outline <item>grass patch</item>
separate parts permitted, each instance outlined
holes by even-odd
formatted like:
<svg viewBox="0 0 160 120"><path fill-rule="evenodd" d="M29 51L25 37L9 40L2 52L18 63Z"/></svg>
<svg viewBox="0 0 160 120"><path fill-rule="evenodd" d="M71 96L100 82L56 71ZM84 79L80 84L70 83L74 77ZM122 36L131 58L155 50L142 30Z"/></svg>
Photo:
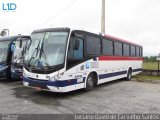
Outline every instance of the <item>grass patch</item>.
<svg viewBox="0 0 160 120"><path fill-rule="evenodd" d="M133 78L143 80L160 80L160 77L154 76L146 76L136 75L131 78Z"/></svg>
<svg viewBox="0 0 160 120"><path fill-rule="evenodd" d="M152 76L146 76L136 75L132 77L133 79L132 80L140 82L145 82L149 83L160 84L160 77Z"/></svg>
<svg viewBox="0 0 160 120"><path fill-rule="evenodd" d="M156 62L143 62L143 69L154 70L158 70L158 63Z"/></svg>

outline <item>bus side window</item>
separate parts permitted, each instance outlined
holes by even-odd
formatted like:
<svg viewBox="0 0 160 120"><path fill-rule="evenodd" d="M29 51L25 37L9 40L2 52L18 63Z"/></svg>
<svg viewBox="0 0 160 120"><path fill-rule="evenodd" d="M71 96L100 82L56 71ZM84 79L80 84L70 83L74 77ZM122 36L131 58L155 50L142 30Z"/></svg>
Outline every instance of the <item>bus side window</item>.
<svg viewBox="0 0 160 120"><path fill-rule="evenodd" d="M75 40L74 49L74 53L73 51L74 55L74 60L83 60L83 40L79 38Z"/></svg>
<svg viewBox="0 0 160 120"><path fill-rule="evenodd" d="M76 65L82 61L83 59L83 55L84 57L83 52L83 39L78 37L79 38L71 37L68 51L68 56L67 65L67 69L68 69Z"/></svg>

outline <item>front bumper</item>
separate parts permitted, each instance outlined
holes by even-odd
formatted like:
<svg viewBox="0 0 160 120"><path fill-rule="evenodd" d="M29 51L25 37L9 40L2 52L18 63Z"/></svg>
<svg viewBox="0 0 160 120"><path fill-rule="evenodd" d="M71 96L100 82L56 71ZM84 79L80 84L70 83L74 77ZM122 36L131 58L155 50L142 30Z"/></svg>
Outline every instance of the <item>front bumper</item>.
<svg viewBox="0 0 160 120"><path fill-rule="evenodd" d="M6 79L7 77L7 72L9 68L8 67L6 64L0 64L0 79Z"/></svg>
<svg viewBox="0 0 160 120"><path fill-rule="evenodd" d="M23 79L22 68L20 68L12 66L11 69L11 77L14 79Z"/></svg>
<svg viewBox="0 0 160 120"><path fill-rule="evenodd" d="M2 79L6 78L6 70L1 70L0 73L0 79Z"/></svg>
<svg viewBox="0 0 160 120"><path fill-rule="evenodd" d="M21 76L23 76L22 72L11 72L11 77L14 79L23 79L23 77Z"/></svg>
<svg viewBox="0 0 160 120"><path fill-rule="evenodd" d="M55 92L67 92L72 91L78 89L84 88L84 82L80 83L77 83L77 79L68 80L58 81L41 80L37 80L29 78L27 78L23 77L23 84L24 86L34 88L40 90L50 91Z"/></svg>

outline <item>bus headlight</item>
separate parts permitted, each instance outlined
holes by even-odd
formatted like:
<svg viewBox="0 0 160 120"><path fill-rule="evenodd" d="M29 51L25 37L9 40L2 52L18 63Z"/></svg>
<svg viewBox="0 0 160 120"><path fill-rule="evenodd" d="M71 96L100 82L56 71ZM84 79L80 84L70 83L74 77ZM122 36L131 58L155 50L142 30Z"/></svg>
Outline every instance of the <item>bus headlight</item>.
<svg viewBox="0 0 160 120"><path fill-rule="evenodd" d="M9 66L1 66L0 69L0 71L4 70Z"/></svg>
<svg viewBox="0 0 160 120"><path fill-rule="evenodd" d="M11 72L13 72L14 74L15 70L12 66L11 68Z"/></svg>
<svg viewBox="0 0 160 120"><path fill-rule="evenodd" d="M56 81L55 76L51 78L50 77L50 81Z"/></svg>
<svg viewBox="0 0 160 120"><path fill-rule="evenodd" d="M23 72L23 77L27 78L28 76L29 75L25 72Z"/></svg>
<svg viewBox="0 0 160 120"><path fill-rule="evenodd" d="M15 68L15 71L18 72L22 72L22 69L20 68Z"/></svg>
<svg viewBox="0 0 160 120"><path fill-rule="evenodd" d="M50 81L55 81L60 79L63 75L63 73L60 73L56 75L51 78L50 77Z"/></svg>
<svg viewBox="0 0 160 120"><path fill-rule="evenodd" d="M60 73L54 77L58 78L56 79L60 79L63 75L63 73Z"/></svg>
<svg viewBox="0 0 160 120"><path fill-rule="evenodd" d="M1 72L3 70L1 66L0 69Z"/></svg>

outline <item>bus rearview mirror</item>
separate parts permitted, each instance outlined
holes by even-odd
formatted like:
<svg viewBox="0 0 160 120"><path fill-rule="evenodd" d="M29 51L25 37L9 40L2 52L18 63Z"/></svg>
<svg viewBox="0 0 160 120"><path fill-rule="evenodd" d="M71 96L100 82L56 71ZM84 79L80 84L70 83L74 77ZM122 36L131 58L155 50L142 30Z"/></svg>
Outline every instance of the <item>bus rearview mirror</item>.
<svg viewBox="0 0 160 120"><path fill-rule="evenodd" d="M74 50L78 50L79 48L80 42L77 38L75 41Z"/></svg>
<svg viewBox="0 0 160 120"><path fill-rule="evenodd" d="M22 48L22 39L21 37L19 47Z"/></svg>
<svg viewBox="0 0 160 120"><path fill-rule="evenodd" d="M31 37L29 36L25 36L23 37L22 37L19 39L20 41L19 47L22 48L22 47L23 40L21 39L25 39L25 38L30 40L30 44L32 42L31 39Z"/></svg>
<svg viewBox="0 0 160 120"><path fill-rule="evenodd" d="M13 42L11 45L11 51L14 52L15 50L15 44Z"/></svg>

